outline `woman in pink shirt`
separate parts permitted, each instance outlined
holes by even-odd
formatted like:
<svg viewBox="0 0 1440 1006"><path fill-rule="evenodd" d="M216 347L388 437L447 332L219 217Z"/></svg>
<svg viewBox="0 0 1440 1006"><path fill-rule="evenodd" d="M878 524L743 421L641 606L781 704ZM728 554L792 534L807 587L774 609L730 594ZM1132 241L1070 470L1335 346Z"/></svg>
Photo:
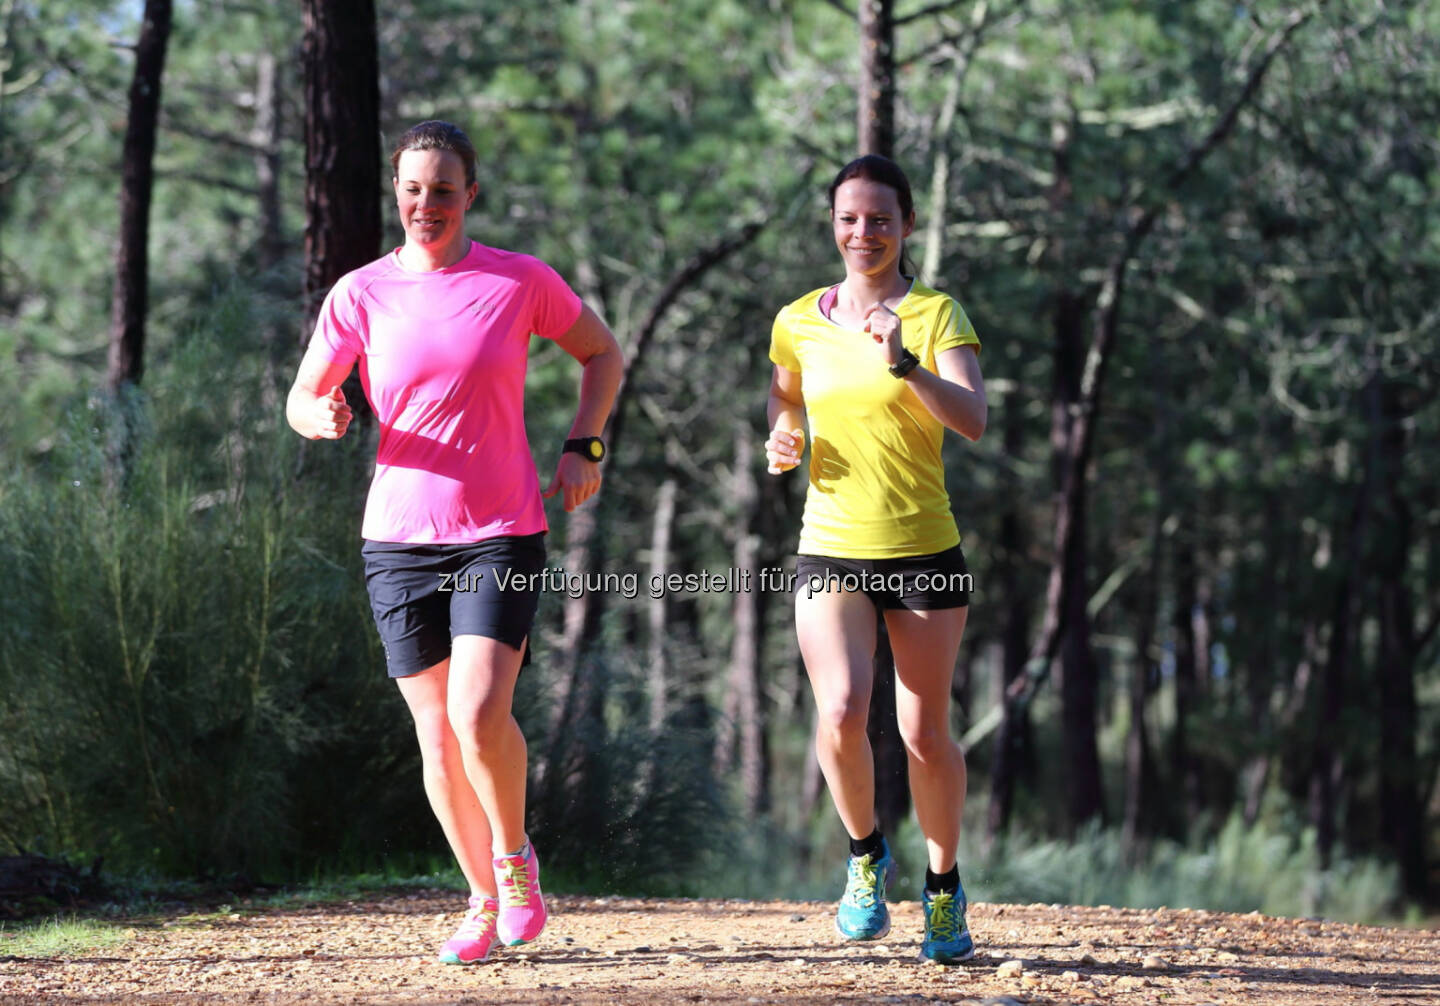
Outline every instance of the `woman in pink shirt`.
<svg viewBox="0 0 1440 1006"><path fill-rule="evenodd" d="M439 959L459 965L484 961L496 940L513 946L537 938L546 920L537 860L524 829L527 745L510 710L545 570L543 497L560 494L568 512L599 490L604 446L599 439L622 375L621 352L611 332L550 267L532 257L483 246L464 235L464 216L478 192L474 148L463 132L447 122L426 121L405 132L392 153L393 184L406 242L392 253L343 277L328 294L287 402L287 421L310 439L339 439L353 418L340 386L355 364L381 429L376 464L362 526L367 589L389 668L414 718L422 754L426 794L470 887L470 911ZM550 485L542 493L525 434L522 398L530 334L554 340L583 367L577 412Z"/></svg>

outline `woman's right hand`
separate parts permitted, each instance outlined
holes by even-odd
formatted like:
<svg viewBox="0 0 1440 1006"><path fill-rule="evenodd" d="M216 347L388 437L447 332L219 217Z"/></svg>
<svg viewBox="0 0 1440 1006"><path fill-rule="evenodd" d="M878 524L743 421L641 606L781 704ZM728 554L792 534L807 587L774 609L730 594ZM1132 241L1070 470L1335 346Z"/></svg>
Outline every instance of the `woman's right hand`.
<svg viewBox="0 0 1440 1006"><path fill-rule="evenodd" d="M797 428L789 432L779 429L772 430L765 443L767 470L770 474L780 474L798 466L804 449L805 433L803 429Z"/></svg>
<svg viewBox="0 0 1440 1006"><path fill-rule="evenodd" d="M310 429L306 435L311 439L338 439L344 436L353 417L353 413L345 398L340 386L336 384L327 395L314 398L308 415Z"/></svg>

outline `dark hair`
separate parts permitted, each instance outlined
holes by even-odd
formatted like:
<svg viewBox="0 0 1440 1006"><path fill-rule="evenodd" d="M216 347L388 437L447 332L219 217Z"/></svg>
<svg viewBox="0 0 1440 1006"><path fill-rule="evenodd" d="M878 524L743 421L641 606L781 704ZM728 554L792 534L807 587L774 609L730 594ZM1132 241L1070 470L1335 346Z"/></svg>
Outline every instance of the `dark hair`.
<svg viewBox="0 0 1440 1006"><path fill-rule="evenodd" d="M873 181L890 187L896 191L902 215L907 220L913 215L914 205L910 185L902 169L893 161L880 155L870 154L854 159L841 169L828 189L828 204L833 211L837 189L847 181L858 178Z"/></svg>
<svg viewBox="0 0 1440 1006"><path fill-rule="evenodd" d="M391 155L392 172L398 176L398 164L402 153L409 150L447 150L459 156L464 166L465 184L467 188L476 182L476 152L470 140L460 128L451 123L441 120L427 120L410 127L397 141Z"/></svg>

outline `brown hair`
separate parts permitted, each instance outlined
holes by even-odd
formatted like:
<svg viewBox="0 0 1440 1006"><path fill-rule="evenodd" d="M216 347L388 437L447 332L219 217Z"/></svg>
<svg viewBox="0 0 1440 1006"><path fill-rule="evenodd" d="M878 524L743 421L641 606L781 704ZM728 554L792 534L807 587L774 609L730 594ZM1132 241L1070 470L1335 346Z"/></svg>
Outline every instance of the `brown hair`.
<svg viewBox="0 0 1440 1006"><path fill-rule="evenodd" d="M398 165L401 154L409 150L447 150L457 155L463 162L466 188L476 182L476 152L468 136L458 127L451 123L441 120L426 120L411 127L398 139L391 155L392 173L398 176Z"/></svg>
<svg viewBox="0 0 1440 1006"><path fill-rule="evenodd" d="M870 154L854 159L841 169L828 189L828 202L833 211L837 189L847 181L858 178L873 181L890 187L896 191L902 215L907 221L914 213L913 197L908 179L901 168L893 161L880 155Z"/></svg>

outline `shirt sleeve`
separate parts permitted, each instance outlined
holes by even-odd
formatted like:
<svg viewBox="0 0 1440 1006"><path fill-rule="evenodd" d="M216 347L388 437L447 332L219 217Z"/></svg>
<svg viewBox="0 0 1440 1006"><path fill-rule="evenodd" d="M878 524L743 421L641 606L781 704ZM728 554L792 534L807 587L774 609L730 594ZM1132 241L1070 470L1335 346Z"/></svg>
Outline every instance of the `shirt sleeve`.
<svg viewBox="0 0 1440 1006"><path fill-rule="evenodd" d="M798 373L802 370L794 348L793 332L787 321L787 311L781 311L776 317L772 327L769 358L772 362L794 373Z"/></svg>
<svg viewBox="0 0 1440 1006"><path fill-rule="evenodd" d="M360 319L350 284L345 277L331 288L323 301L310 343L322 345L333 362L349 365L364 354L364 341Z"/></svg>
<svg viewBox="0 0 1440 1006"><path fill-rule="evenodd" d="M571 328L579 317L583 306L581 299L557 272L547 264L537 259L531 259L533 265L527 280L531 294L531 332L543 338L554 338L563 334Z"/></svg>
<svg viewBox="0 0 1440 1006"><path fill-rule="evenodd" d="M982 345L970 320L961 306L952 298L946 297L940 309L936 321L934 351L936 355L948 349L967 345L974 346L978 355Z"/></svg>

